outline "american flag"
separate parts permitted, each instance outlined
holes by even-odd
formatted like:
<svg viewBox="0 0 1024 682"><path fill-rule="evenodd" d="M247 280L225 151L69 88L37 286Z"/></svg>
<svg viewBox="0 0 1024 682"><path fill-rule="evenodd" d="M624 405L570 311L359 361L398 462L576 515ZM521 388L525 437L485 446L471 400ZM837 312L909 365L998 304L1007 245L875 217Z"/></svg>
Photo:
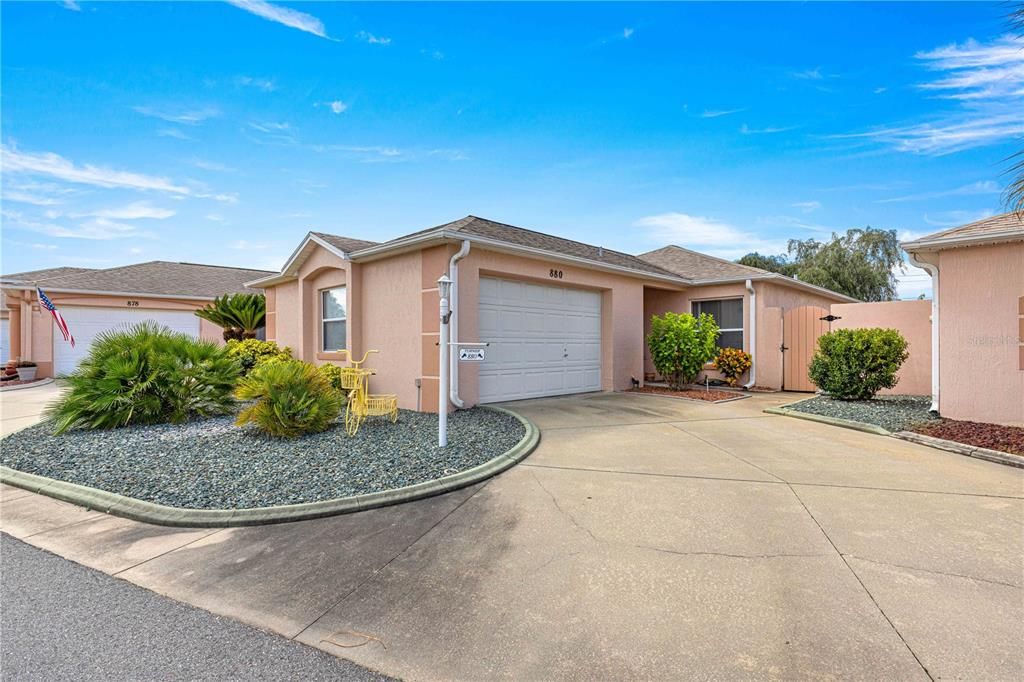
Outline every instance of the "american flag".
<svg viewBox="0 0 1024 682"><path fill-rule="evenodd" d="M57 327L63 335L65 341L70 343L73 348L75 345L75 340L62 316L51 301L37 285L37 291L40 305L48 310L53 317Z"/></svg>

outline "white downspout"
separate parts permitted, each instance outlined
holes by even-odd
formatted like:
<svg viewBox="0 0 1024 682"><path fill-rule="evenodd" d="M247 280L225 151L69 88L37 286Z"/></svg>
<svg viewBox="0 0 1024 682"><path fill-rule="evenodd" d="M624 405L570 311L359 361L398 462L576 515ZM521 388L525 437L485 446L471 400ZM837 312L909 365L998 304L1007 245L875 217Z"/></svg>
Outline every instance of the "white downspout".
<svg viewBox="0 0 1024 682"><path fill-rule="evenodd" d="M449 276L452 281L450 300L451 309L450 332L450 344L457 352L459 339L458 268L458 262L470 253L471 241L463 240L460 250L451 257L449 265ZM464 408L465 406L459 395L459 363L457 354L452 356L450 363L450 371L449 394L450 400L456 408Z"/></svg>
<svg viewBox="0 0 1024 682"><path fill-rule="evenodd" d="M751 280L747 279L745 283L746 289L750 296L750 310L749 315L751 366L749 374L749 380L742 388L749 389L755 385L756 379L756 368L757 364L756 357L757 347L756 324L757 313L756 306L756 293Z"/></svg>
<svg viewBox="0 0 1024 682"><path fill-rule="evenodd" d="M932 403L929 410L935 414L939 414L940 377L939 370L939 269L937 265L917 258L916 254L908 251L907 254L909 262L913 265L927 271L931 277L932 285L931 332L931 347L932 351L931 364L931 375Z"/></svg>

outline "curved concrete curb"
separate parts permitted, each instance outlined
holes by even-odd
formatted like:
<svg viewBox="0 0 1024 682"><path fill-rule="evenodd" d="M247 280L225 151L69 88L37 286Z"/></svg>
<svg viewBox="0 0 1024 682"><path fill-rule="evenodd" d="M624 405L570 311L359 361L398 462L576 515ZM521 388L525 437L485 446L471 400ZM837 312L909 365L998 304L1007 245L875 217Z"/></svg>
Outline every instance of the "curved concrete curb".
<svg viewBox="0 0 1024 682"><path fill-rule="evenodd" d="M54 378L43 378L27 384L21 384L6 386L0 386L0 392L5 392L30 389L47 385L54 383Z"/></svg>
<svg viewBox="0 0 1024 682"><path fill-rule="evenodd" d="M803 401L796 402L781 406L764 408L763 412L771 414L803 419L879 435L888 436L892 433L880 426L843 419L786 409Z"/></svg>
<svg viewBox="0 0 1024 682"><path fill-rule="evenodd" d="M526 458L540 442L540 432L532 422L518 414L503 408L487 406L486 408L511 415L524 424L524 437L508 451L476 467L445 477L401 488L318 502L233 510L214 510L177 508L140 500L80 485L22 472L6 467L0 467L0 482L28 490L87 508L138 521L167 526L196 527L227 527L260 525L312 519L360 511L407 502L447 493L476 483L497 475Z"/></svg>
<svg viewBox="0 0 1024 682"><path fill-rule="evenodd" d="M891 434L896 438L971 457L1018 468L1024 468L1024 456L1021 456L985 448L978 447L907 431L902 431Z"/></svg>

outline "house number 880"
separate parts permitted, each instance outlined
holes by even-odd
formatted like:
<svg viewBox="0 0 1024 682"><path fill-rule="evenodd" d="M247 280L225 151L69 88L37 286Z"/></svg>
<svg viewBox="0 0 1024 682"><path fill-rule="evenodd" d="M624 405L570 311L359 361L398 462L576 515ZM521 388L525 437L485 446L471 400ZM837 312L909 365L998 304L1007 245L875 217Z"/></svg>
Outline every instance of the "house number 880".
<svg viewBox="0 0 1024 682"><path fill-rule="evenodd" d="M557 279L563 279L563 271L556 269L549 269L549 277Z"/></svg>

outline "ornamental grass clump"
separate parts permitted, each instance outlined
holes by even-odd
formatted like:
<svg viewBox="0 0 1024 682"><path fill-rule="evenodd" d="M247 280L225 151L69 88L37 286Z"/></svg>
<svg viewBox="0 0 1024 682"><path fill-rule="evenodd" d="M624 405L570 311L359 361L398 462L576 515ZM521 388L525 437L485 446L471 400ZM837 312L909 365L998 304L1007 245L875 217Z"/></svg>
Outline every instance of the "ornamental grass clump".
<svg viewBox="0 0 1024 682"><path fill-rule="evenodd" d="M312 364L293 360L285 362L274 362L259 366L240 381L235 393L239 400L255 401L238 414L236 425L252 424L271 437L293 438L306 434L325 431L336 423L343 403L342 394L331 386L330 380Z"/></svg>
<svg viewBox="0 0 1024 682"><path fill-rule="evenodd" d="M227 351L230 356L236 358L240 363L243 376L255 368L266 363L288 361L292 359L291 349L287 347L279 347L274 341L264 341L256 339L246 339L244 340L229 340L226 345Z"/></svg>
<svg viewBox="0 0 1024 682"><path fill-rule="evenodd" d="M104 429L140 424L181 423L192 417L206 417L229 413L234 407L232 393L240 373L239 363L214 343L172 331L153 322L144 322L129 328L106 331L95 338L85 358L67 379L71 389L45 413L59 434L71 428Z"/></svg>
<svg viewBox="0 0 1024 682"><path fill-rule="evenodd" d="M734 348L722 348L718 354L714 361L715 368L724 376L727 383L731 386L736 386L739 378L742 374L751 368L752 364L752 359L750 354L740 349Z"/></svg>
<svg viewBox="0 0 1024 682"><path fill-rule="evenodd" d="M837 329L818 338L818 348L810 364L808 376L819 388L833 398L844 400L864 400L872 398L881 389L894 388L898 381L897 372L908 356L906 339L896 330L879 328Z"/></svg>
<svg viewBox="0 0 1024 682"><path fill-rule="evenodd" d="M712 316L704 312L697 317L687 313L679 314L668 311L663 317L653 316L651 322L651 330L647 338L653 364L660 375L664 377L673 389L680 390L686 385L693 382L706 363L716 356L716 340L719 334L719 329Z"/></svg>

